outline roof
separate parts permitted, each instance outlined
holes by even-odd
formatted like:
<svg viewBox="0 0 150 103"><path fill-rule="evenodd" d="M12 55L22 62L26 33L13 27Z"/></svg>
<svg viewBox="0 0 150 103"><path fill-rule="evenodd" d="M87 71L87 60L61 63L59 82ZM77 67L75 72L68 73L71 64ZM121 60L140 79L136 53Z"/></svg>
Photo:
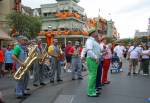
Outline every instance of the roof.
<svg viewBox="0 0 150 103"><path fill-rule="evenodd" d="M33 13L32 8L31 8L27 6L22 5L22 9L27 13L30 15L34 14Z"/></svg>
<svg viewBox="0 0 150 103"><path fill-rule="evenodd" d="M11 38L7 33L0 29L0 40L10 40Z"/></svg>

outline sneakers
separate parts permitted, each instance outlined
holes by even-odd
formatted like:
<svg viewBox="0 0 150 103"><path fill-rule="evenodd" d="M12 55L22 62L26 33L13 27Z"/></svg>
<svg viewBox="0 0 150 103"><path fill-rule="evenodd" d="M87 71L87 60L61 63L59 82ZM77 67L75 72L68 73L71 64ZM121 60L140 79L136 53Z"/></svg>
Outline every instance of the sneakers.
<svg viewBox="0 0 150 103"><path fill-rule="evenodd" d="M99 97L99 94L95 93L91 95L88 94L87 96L90 97Z"/></svg>
<svg viewBox="0 0 150 103"><path fill-rule="evenodd" d="M112 82L108 81L103 84L110 84Z"/></svg>
<svg viewBox="0 0 150 103"><path fill-rule="evenodd" d="M128 76L131 76L131 74L132 73L128 72Z"/></svg>
<svg viewBox="0 0 150 103"><path fill-rule="evenodd" d="M28 97L24 96L18 96L15 98L20 99L26 99Z"/></svg>
<svg viewBox="0 0 150 103"><path fill-rule="evenodd" d="M45 86L47 84L43 83L40 83L41 86Z"/></svg>
<svg viewBox="0 0 150 103"><path fill-rule="evenodd" d="M63 80L62 79L58 79L57 82L63 82Z"/></svg>
<svg viewBox="0 0 150 103"><path fill-rule="evenodd" d="M120 69L120 72L123 72L123 69Z"/></svg>
<svg viewBox="0 0 150 103"><path fill-rule="evenodd" d="M33 84L33 86L38 87L38 84Z"/></svg>
<svg viewBox="0 0 150 103"><path fill-rule="evenodd" d="M150 74L143 74L144 76L148 76Z"/></svg>
<svg viewBox="0 0 150 103"><path fill-rule="evenodd" d="M50 80L50 83L54 83L54 80Z"/></svg>
<svg viewBox="0 0 150 103"><path fill-rule="evenodd" d="M30 96L32 94L28 93L24 93L24 96Z"/></svg>
<svg viewBox="0 0 150 103"><path fill-rule="evenodd" d="M83 78L81 77L79 77L78 80L83 80Z"/></svg>
<svg viewBox="0 0 150 103"><path fill-rule="evenodd" d="M72 72L69 68L67 71L68 72Z"/></svg>
<svg viewBox="0 0 150 103"><path fill-rule="evenodd" d="M74 78L72 78L72 80L77 80Z"/></svg>

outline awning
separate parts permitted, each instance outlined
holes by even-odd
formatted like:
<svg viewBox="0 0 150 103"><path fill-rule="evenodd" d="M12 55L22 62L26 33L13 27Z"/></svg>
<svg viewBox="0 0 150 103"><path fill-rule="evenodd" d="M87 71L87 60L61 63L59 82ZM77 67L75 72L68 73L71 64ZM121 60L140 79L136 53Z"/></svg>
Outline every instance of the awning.
<svg viewBox="0 0 150 103"><path fill-rule="evenodd" d="M11 40L11 38L7 33L0 29L0 40Z"/></svg>

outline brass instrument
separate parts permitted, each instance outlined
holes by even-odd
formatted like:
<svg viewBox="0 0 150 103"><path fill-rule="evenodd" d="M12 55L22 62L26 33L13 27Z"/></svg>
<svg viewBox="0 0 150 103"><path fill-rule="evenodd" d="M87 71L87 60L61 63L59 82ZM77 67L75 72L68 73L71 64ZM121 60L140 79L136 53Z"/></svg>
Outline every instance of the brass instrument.
<svg viewBox="0 0 150 103"><path fill-rule="evenodd" d="M48 56L47 49L47 45L46 45L42 53L39 58L40 58L40 59L39 63L42 64Z"/></svg>
<svg viewBox="0 0 150 103"><path fill-rule="evenodd" d="M59 46L59 50L57 54L58 55L54 55L54 51L53 44L51 47L50 45L51 51L49 51L49 55L55 58L56 61L58 61L61 57L63 54L63 52Z"/></svg>
<svg viewBox="0 0 150 103"><path fill-rule="evenodd" d="M29 68L31 64L32 64L35 59L37 59L37 56L36 51L37 45L32 46L34 45L30 46L29 48L29 51L28 56L24 62L24 65L26 65L22 67L21 65L15 74L14 77L17 81L18 80L22 79L22 78L25 73Z"/></svg>

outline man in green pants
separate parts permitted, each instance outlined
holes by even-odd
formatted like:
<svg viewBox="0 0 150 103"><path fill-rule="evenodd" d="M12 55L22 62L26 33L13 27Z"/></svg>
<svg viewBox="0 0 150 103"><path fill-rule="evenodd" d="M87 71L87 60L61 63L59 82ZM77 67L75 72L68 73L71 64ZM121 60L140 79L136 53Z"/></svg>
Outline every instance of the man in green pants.
<svg viewBox="0 0 150 103"><path fill-rule="evenodd" d="M96 30L92 30L89 34L90 37L88 38L85 45L87 56L86 60L88 68L88 86L87 95L90 97L96 97L100 96L96 93L96 87L95 89L96 81L97 71L99 62L99 58L101 54L100 53L100 47L97 41L96 40L98 36L96 33Z"/></svg>

